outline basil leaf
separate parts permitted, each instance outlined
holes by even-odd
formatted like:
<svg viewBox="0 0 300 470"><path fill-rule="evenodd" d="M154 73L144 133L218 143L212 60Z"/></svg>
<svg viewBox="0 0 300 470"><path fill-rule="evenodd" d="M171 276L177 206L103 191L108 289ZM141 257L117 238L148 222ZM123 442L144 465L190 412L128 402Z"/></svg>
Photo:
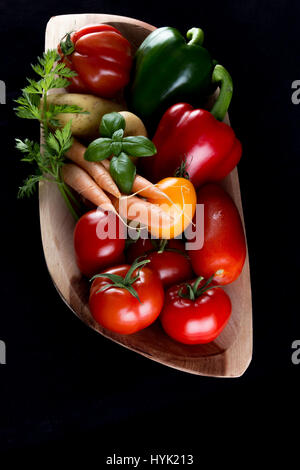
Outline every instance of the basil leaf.
<svg viewBox="0 0 300 470"><path fill-rule="evenodd" d="M112 155L117 156L122 152L122 143L117 141L112 141L111 146L111 151Z"/></svg>
<svg viewBox="0 0 300 470"><path fill-rule="evenodd" d="M128 155L136 157L142 157L151 156L157 153L156 148L152 141L147 138L143 136L131 136L123 138L122 144L124 150Z"/></svg>
<svg viewBox="0 0 300 470"><path fill-rule="evenodd" d="M122 129L118 129L118 130L114 132L112 136L112 140L117 142L121 142L124 134L124 130Z"/></svg>
<svg viewBox="0 0 300 470"><path fill-rule="evenodd" d="M114 156L111 160L110 165L110 173L113 178L121 191L125 194L129 194L131 191L133 183L136 173L136 168L132 161L126 154L122 152L118 158Z"/></svg>
<svg viewBox="0 0 300 470"><path fill-rule="evenodd" d="M116 112L110 112L112 113L108 113L103 116L101 121L99 130L102 137L107 137L111 138L115 131L116 131L123 128L124 131L126 123L124 117L120 114Z"/></svg>
<svg viewBox="0 0 300 470"><path fill-rule="evenodd" d="M84 156L85 160L90 161L100 161L107 158L111 156L112 153L111 148L111 143L112 143L111 139L107 138L99 138L90 143L85 152Z"/></svg>

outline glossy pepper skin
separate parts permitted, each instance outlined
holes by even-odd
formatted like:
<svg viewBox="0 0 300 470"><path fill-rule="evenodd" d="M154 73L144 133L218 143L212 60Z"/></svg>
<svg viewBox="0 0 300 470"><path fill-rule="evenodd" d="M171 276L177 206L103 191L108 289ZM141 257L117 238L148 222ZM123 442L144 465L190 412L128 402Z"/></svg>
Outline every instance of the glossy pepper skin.
<svg viewBox="0 0 300 470"><path fill-rule="evenodd" d="M238 278L242 271L245 261L247 249L245 237L242 222L237 208L231 198L222 187L217 184L206 184L199 189L197 193L197 204L204 204L204 219L203 223L204 237L204 245L199 249L192 249L192 244L188 253L195 273L206 278L213 276L214 283L221 285L230 284Z"/></svg>
<svg viewBox="0 0 300 470"><path fill-rule="evenodd" d="M232 128L226 124L217 120L210 112L202 109L195 109L187 103L179 103L169 108L162 117L153 139L158 152L155 156L144 159L141 163L146 176L155 183L166 176L174 173L184 162L185 170L196 189L204 183L222 180L226 175L230 173L240 160L242 152L242 147Z"/></svg>
<svg viewBox="0 0 300 470"><path fill-rule="evenodd" d="M78 75L70 80L69 92L92 93L105 98L112 98L129 83L130 71L132 64L131 45L121 34L116 28L103 24L99 25L86 26L73 33L66 35L59 44L58 49L62 61L71 69L77 72Z"/></svg>
<svg viewBox="0 0 300 470"><path fill-rule="evenodd" d="M145 39L136 52L132 74L132 84L129 94L129 105L134 112L147 122L161 116L170 105L182 101L186 101L198 106L203 105L203 99L213 91L212 76L216 62L211 57L209 53L202 45L204 37L203 31L198 28L193 28L187 32L188 43L177 29L170 27L163 27L155 30Z"/></svg>

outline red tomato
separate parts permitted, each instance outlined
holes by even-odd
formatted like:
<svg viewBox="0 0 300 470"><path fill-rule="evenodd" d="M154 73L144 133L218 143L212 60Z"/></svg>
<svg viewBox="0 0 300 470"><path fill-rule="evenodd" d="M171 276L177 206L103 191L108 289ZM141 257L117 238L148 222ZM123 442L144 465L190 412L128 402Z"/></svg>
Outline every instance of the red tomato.
<svg viewBox="0 0 300 470"><path fill-rule="evenodd" d="M160 313L163 306L164 298L164 291L160 280L155 272L147 267L143 267L139 270L135 269L130 277L134 282L128 283L129 288L134 289L139 298L139 301L126 287L126 276L130 269L130 265L122 265L104 271L104 274L121 276L121 284L123 279L124 286L120 288L120 281L114 286L114 281L108 277L99 277L95 278L92 284L90 292L89 304L90 310L95 320L103 327L117 333L124 334L132 334L148 326L156 320ZM105 290L98 291L106 285L112 285ZM133 280L139 273L138 280Z"/></svg>
<svg viewBox="0 0 300 470"><path fill-rule="evenodd" d="M190 296L195 298L189 298L188 295L192 289L187 289L186 284L181 284L170 288L166 293L165 304L161 314L160 319L165 332L172 338L177 341L186 344L202 344L210 342L216 339L226 325L231 315L231 303L230 299L223 289L218 287L200 292L198 296L194 294ZM205 283L203 279L199 285L201 290ZM195 288L196 282L189 284ZM181 292L185 297L181 298Z"/></svg>
<svg viewBox="0 0 300 470"><path fill-rule="evenodd" d="M155 249L155 244L154 245L151 240L150 238L142 239L144 238L139 238L138 240L131 244L129 246L126 251L126 257L127 261L131 264L135 259ZM154 243L158 240L153 240Z"/></svg>
<svg viewBox="0 0 300 470"><path fill-rule="evenodd" d="M124 226L117 216L111 212L103 212L99 210L94 210L88 212L81 217L77 223L74 232L74 246L77 264L81 272L87 276L90 277L106 268L122 262L124 258L122 254L125 247L125 235ZM111 227L115 226L116 230L113 230L111 237L107 237L102 239L98 236L107 231L108 226Z"/></svg>
<svg viewBox="0 0 300 470"><path fill-rule="evenodd" d="M246 253L246 243L242 223L237 209L229 195L217 184L208 184L200 188L197 194L197 204L204 204L204 244L201 249L188 251L194 272L198 275L208 278L214 275L214 280L217 284L222 285L228 284L237 279L241 272L245 261Z"/></svg>
<svg viewBox="0 0 300 470"><path fill-rule="evenodd" d="M126 254L127 261L131 263L138 257L139 257L145 253L147 258L151 261L147 266L157 271L164 288L167 288L173 285L192 278L193 277L193 273L190 260L185 255L185 245L183 241L173 239L168 241L166 247L162 253L159 253L159 248L155 248L150 239L140 239L130 246ZM167 250L177 250L181 252L169 251Z"/></svg>
<svg viewBox="0 0 300 470"><path fill-rule="evenodd" d="M109 25L94 25L86 26L62 39L58 47L58 51L62 61L72 70L77 72L77 77L70 77L70 82L69 91L80 93L88 92L108 98L112 98L123 88L128 84L132 62L131 47L127 39L115 28Z"/></svg>

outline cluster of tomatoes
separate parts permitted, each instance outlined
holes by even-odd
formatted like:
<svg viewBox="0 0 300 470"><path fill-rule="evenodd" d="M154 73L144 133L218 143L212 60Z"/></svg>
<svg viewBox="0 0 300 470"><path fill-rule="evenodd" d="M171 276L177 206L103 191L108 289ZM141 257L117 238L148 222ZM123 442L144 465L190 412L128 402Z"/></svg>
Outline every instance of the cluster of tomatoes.
<svg viewBox="0 0 300 470"><path fill-rule="evenodd" d="M195 232L202 230L204 237L203 246L193 249L193 244L189 243L187 250L184 239L165 240L161 239L139 238L135 241L126 239L126 227L115 213L96 210L88 212L77 222L74 234L74 245L77 263L82 273L92 280L89 302L90 311L96 321L103 327L119 334L131 334L147 327L159 318L166 333L175 340L187 344L198 344L211 342L219 335L226 325L231 315L231 302L229 297L221 287L236 280L242 270L246 255L246 246L243 228L238 211L229 195L218 184L210 183L201 187L197 194L197 203L204 206L204 216L199 227L199 221L194 220ZM116 230L113 237L102 237L106 227L114 223Z"/></svg>

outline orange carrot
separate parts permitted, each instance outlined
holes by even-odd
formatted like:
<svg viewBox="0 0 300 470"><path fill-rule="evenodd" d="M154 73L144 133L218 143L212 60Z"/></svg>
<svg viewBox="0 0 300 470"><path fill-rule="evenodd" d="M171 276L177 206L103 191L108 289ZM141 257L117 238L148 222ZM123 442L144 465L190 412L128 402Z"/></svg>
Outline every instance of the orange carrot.
<svg viewBox="0 0 300 470"><path fill-rule="evenodd" d="M174 223L174 219L169 213L165 211L158 205L149 202L143 199L136 196L130 196L128 197L124 196L119 199L113 198L113 205L118 211L121 216L129 220L134 220L148 227L165 226L167 227L172 225Z"/></svg>
<svg viewBox="0 0 300 470"><path fill-rule="evenodd" d="M85 170L74 164L69 163L62 166L62 174L64 182L74 189L78 193L96 205L106 210L111 210L115 212L114 207L108 197L89 175Z"/></svg>
<svg viewBox="0 0 300 470"><path fill-rule="evenodd" d="M112 178L108 170L99 162L90 162L84 159L84 154L87 148L79 142L75 139L74 139L72 147L66 152L66 156L71 160L82 168L95 180L99 187L116 197L120 197L121 195L119 190L116 184Z"/></svg>
<svg viewBox="0 0 300 470"><path fill-rule="evenodd" d="M149 181L143 177L137 174L133 183L132 190L133 193L138 193L138 195L146 198L157 199L162 197L162 192L153 184ZM102 160L101 163L105 168L107 170L109 170L110 162L106 159L107 160Z"/></svg>

